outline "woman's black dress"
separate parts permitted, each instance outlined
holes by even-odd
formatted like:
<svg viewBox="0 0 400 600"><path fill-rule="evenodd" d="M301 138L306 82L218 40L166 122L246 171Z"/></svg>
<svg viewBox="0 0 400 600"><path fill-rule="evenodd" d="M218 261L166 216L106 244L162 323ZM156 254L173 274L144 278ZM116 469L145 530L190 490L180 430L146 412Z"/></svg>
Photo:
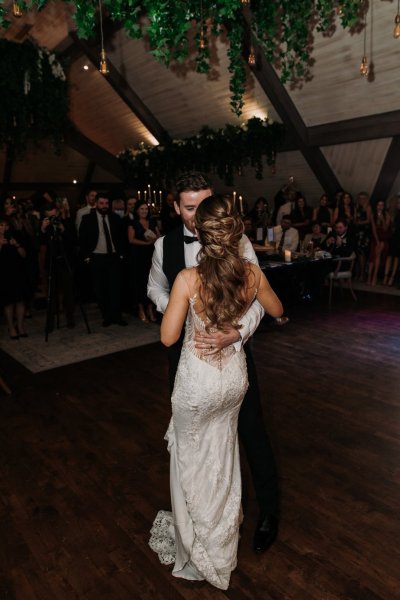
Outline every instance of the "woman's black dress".
<svg viewBox="0 0 400 600"><path fill-rule="evenodd" d="M128 263L133 295L135 299L136 303L147 305L150 301L147 296L147 284L153 255L154 245L142 245L130 244L129 258ZM142 225L138 220L134 219L128 226L134 228L136 239L146 241L145 232L146 231ZM156 233L156 222L150 218L149 225L150 230Z"/></svg>
<svg viewBox="0 0 400 600"><path fill-rule="evenodd" d="M9 244L0 245L0 304L1 308L8 305L26 301L29 297L30 292L26 270L25 259L21 257L16 247Z"/></svg>

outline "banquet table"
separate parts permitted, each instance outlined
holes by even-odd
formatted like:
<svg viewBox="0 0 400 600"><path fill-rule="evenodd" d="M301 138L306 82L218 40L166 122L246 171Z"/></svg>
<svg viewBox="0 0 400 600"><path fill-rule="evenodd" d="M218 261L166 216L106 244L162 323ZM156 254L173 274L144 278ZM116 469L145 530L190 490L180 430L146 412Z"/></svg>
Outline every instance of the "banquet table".
<svg viewBox="0 0 400 600"><path fill-rule="evenodd" d="M305 299L310 300L315 300L320 296L325 277L333 268L334 262L332 258L321 258L313 256L307 256L296 253L292 253L292 260L289 262L285 262L284 258L279 255L269 253L262 247L255 245L254 247L261 268L265 274L271 286L284 304L286 306Z"/></svg>

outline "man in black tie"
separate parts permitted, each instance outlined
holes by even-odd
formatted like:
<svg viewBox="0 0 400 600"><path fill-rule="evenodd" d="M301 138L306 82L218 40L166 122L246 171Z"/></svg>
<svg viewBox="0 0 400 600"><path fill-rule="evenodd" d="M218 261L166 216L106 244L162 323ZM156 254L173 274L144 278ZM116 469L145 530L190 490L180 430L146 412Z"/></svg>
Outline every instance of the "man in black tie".
<svg viewBox="0 0 400 600"><path fill-rule="evenodd" d="M238 426L239 436L243 444L251 470L260 513L254 537L254 550L258 553L265 551L275 540L278 528L278 489L277 474L272 450L262 421L262 411L255 367L247 341L257 327L264 313L262 308L256 300L242 319L240 333L235 329L225 332L220 331L209 335L210 339L196 337L196 346L209 354L218 352L221 348L233 345L237 351L244 344L247 359L249 387L241 407ZM178 273L186 267L196 266L200 244L195 235L194 220L196 209L203 200L212 194L210 184L202 173L187 173L182 175L177 184L177 198L175 204L175 209L182 219L182 225L174 229L165 236L156 240L148 286L148 295L156 305L158 311L164 313L169 300L169 292ZM170 391L172 391L183 342L182 337L180 341L168 348ZM253 248L247 237L243 236L241 243L241 255L251 261L257 262ZM210 351L204 349L212 347Z"/></svg>
<svg viewBox="0 0 400 600"><path fill-rule="evenodd" d="M123 239L122 222L119 216L109 212L109 199L106 193L97 193L95 209L83 217L79 230L79 239L81 252L85 261L89 262L93 280L94 291L103 319L103 326L107 327L113 323L120 325L128 325L122 318L120 294L121 290L121 259Z"/></svg>

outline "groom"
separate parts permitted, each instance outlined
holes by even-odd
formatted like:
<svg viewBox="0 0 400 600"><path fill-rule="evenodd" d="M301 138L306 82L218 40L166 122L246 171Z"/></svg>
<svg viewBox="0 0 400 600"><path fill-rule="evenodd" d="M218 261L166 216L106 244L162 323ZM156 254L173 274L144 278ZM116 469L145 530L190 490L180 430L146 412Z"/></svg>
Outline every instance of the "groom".
<svg viewBox="0 0 400 600"><path fill-rule="evenodd" d="M278 489L277 474L273 455L263 423L257 376L253 359L248 344L244 345L257 328L264 313L259 303L255 301L241 321L241 331L232 328L229 332L199 333L195 338L196 346L209 354L216 354L223 348L233 344L238 351L243 344L246 353L249 387L239 412L238 430L240 439L244 447L251 471L260 513L254 537L254 549L257 554L265 551L275 540L278 528ZM174 204L176 212L181 216L183 224L156 241L148 285L148 296L156 305L158 311L164 313L168 304L170 290L178 273L186 267L196 266L200 244L195 236L194 218L197 207L206 198L212 194L211 186L203 174L196 172L184 173L176 183L177 198ZM183 342L183 336L177 343L168 348L170 391L172 391ZM242 256L253 262L258 262L249 240L244 236L242 240Z"/></svg>

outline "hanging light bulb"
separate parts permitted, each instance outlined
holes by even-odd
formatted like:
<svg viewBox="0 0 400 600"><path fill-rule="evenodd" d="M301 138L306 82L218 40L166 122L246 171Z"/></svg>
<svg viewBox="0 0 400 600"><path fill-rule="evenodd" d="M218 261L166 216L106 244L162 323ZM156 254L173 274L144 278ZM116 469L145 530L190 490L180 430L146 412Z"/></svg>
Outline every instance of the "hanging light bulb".
<svg viewBox="0 0 400 600"><path fill-rule="evenodd" d="M342 16L343 14L343 8L342 4L340 4L336 7L336 11L339 16Z"/></svg>
<svg viewBox="0 0 400 600"><path fill-rule="evenodd" d="M400 36L400 0L398 0L397 15L396 13L395 21L395 25L393 33L393 37L397 40Z"/></svg>
<svg viewBox="0 0 400 600"><path fill-rule="evenodd" d="M199 48L201 49L205 49L206 45L206 41L204 35L203 27L202 27L200 35Z"/></svg>
<svg viewBox="0 0 400 600"><path fill-rule="evenodd" d="M100 58L101 56L99 70L102 75L105 75L109 73L107 62L106 53L104 49L103 47L101 50Z"/></svg>
<svg viewBox="0 0 400 600"><path fill-rule="evenodd" d="M251 66L255 66L256 62L256 58L253 46L251 46L250 51L248 58L248 64Z"/></svg>
<svg viewBox="0 0 400 600"><path fill-rule="evenodd" d="M365 54L362 58L362 59L360 67L360 73L362 76L367 77L369 72L369 69L367 57Z"/></svg>
<svg viewBox="0 0 400 600"><path fill-rule="evenodd" d="M23 12L22 11L21 7L19 5L16 1L14 1L12 6L12 10L13 16L18 18L22 17Z"/></svg>
<svg viewBox="0 0 400 600"><path fill-rule="evenodd" d="M109 73L106 54L104 47L103 27L102 16L102 7L101 0L99 0L99 4L100 26L101 44L100 63L99 70L102 75L106 75Z"/></svg>
<svg viewBox="0 0 400 600"><path fill-rule="evenodd" d="M244 6L246 6L250 5L250 0L241 0L241 4Z"/></svg>

